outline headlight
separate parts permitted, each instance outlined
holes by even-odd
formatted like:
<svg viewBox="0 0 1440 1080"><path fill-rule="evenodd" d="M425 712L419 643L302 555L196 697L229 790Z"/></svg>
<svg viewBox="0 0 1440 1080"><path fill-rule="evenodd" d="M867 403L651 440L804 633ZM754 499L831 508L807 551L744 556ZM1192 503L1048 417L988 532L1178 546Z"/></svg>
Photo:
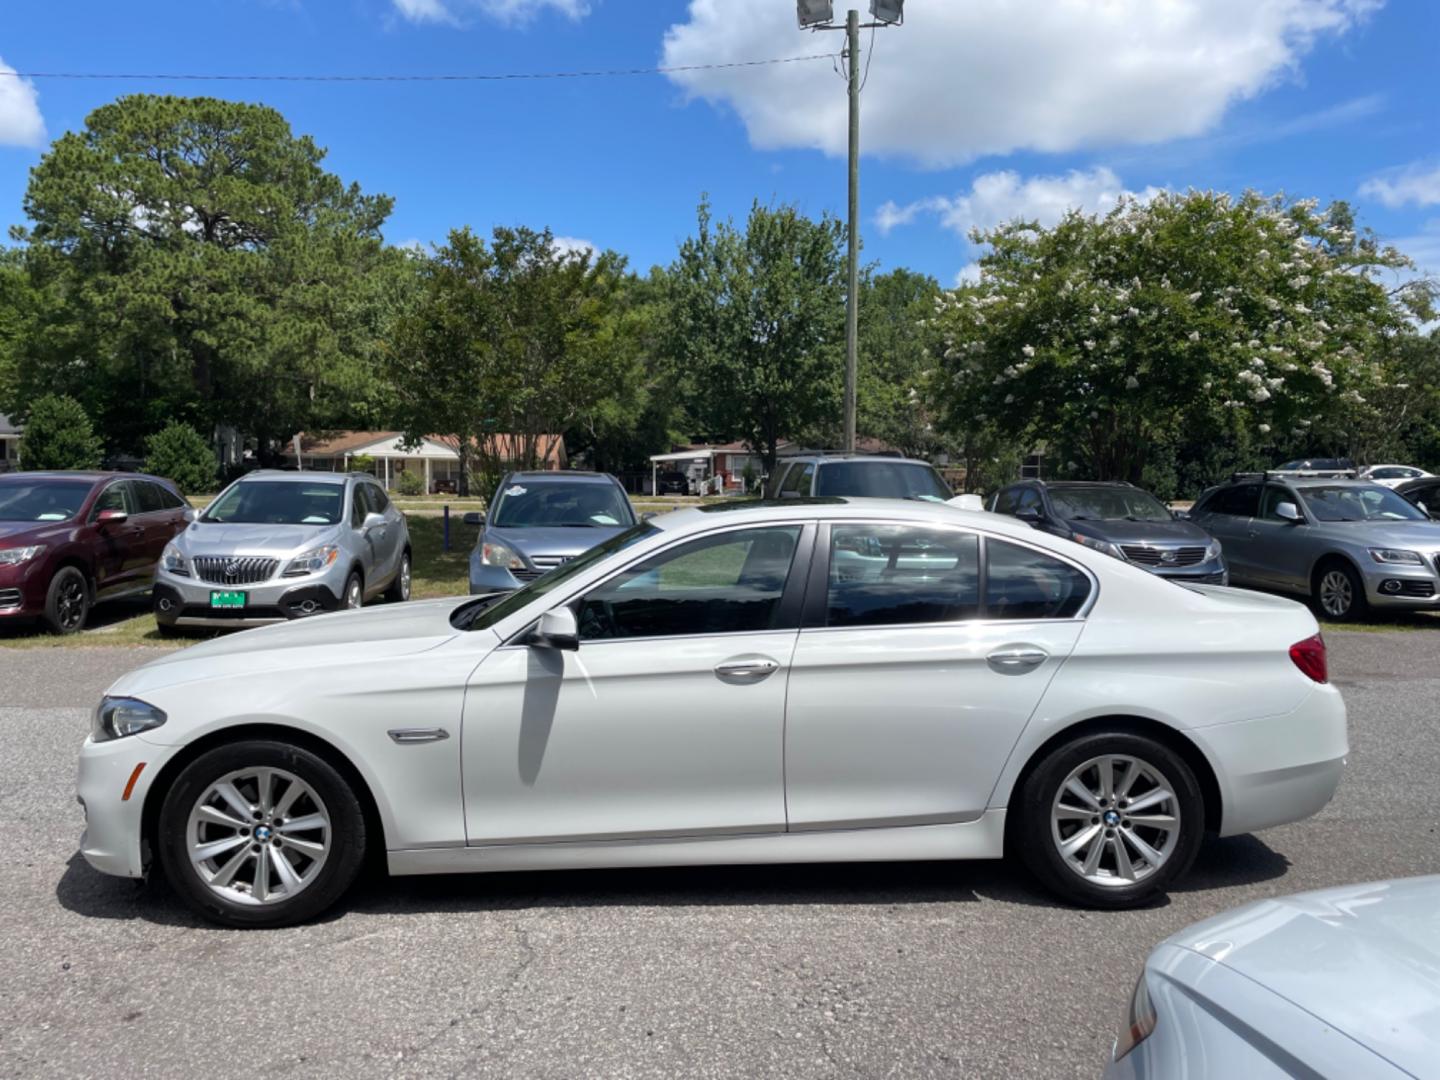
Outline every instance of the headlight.
<svg viewBox="0 0 1440 1080"><path fill-rule="evenodd" d="M1124 555L1118 546L1112 543L1096 539L1080 533L1072 533L1071 538L1084 546L1111 556L1122 561L1126 561Z"/></svg>
<svg viewBox="0 0 1440 1080"><path fill-rule="evenodd" d="M166 722L166 715L162 710L132 697L103 697L93 714L92 723L92 739L97 742L107 741L132 735L161 726Z"/></svg>
<svg viewBox="0 0 1440 1080"><path fill-rule="evenodd" d="M1421 555L1413 551L1377 548L1368 550L1372 558L1379 563L1393 565L1424 565L1424 561Z"/></svg>
<svg viewBox="0 0 1440 1080"><path fill-rule="evenodd" d="M516 552L508 546L497 541L486 541L482 544L481 553L481 561L485 565L510 569L524 569L526 565Z"/></svg>
<svg viewBox="0 0 1440 1080"><path fill-rule="evenodd" d="M1142 971L1129 1002L1121 1028L1113 1049L1113 1060L1119 1060L1132 1050L1155 1030L1158 1016L1149 995L1145 975Z"/></svg>
<svg viewBox="0 0 1440 1080"><path fill-rule="evenodd" d="M29 547L0 549L0 565L16 565L30 560L38 556L45 550L44 545L33 545Z"/></svg>
<svg viewBox="0 0 1440 1080"><path fill-rule="evenodd" d="M291 560L285 570L283 576L293 577L316 573L326 569L335 563L339 555L339 548L335 545L325 545L302 553Z"/></svg>
<svg viewBox="0 0 1440 1080"><path fill-rule="evenodd" d="M1205 551L1204 561L1211 561L1220 557L1222 553L1222 544L1217 540L1211 540Z"/></svg>
<svg viewBox="0 0 1440 1080"><path fill-rule="evenodd" d="M165 548L162 557L162 565L165 571L178 576L190 576L188 561L176 546L172 543Z"/></svg>

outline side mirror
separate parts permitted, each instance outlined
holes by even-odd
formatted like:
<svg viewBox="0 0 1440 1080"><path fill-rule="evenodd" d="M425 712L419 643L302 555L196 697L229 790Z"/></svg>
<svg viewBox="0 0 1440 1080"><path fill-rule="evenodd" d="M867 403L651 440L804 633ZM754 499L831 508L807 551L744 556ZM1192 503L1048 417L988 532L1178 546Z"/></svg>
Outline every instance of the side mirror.
<svg viewBox="0 0 1440 1080"><path fill-rule="evenodd" d="M574 611L567 607L559 607L546 612L541 617L528 642L531 646L566 651L574 651L579 649L578 624Z"/></svg>
<svg viewBox="0 0 1440 1080"><path fill-rule="evenodd" d="M1293 524L1301 523L1304 520L1296 505L1292 502L1287 501L1279 503L1276 507L1275 512L1278 517Z"/></svg>
<svg viewBox="0 0 1440 1080"><path fill-rule="evenodd" d="M650 511L645 511L640 516L640 520L643 522L647 522L658 516L656 512Z"/></svg>
<svg viewBox="0 0 1440 1080"><path fill-rule="evenodd" d="M1039 523L1042 519L1042 515L1040 510L1034 507L1023 507L1017 509L1014 513L1014 517L1019 520L1033 525Z"/></svg>
<svg viewBox="0 0 1440 1080"><path fill-rule="evenodd" d="M463 521L467 526L480 527L485 523L485 514L482 512L468 512L463 515Z"/></svg>
<svg viewBox="0 0 1440 1080"><path fill-rule="evenodd" d="M192 507L185 510L183 516L184 520L188 523L193 523L199 517L199 511Z"/></svg>
<svg viewBox="0 0 1440 1080"><path fill-rule="evenodd" d="M1171 511L1171 515L1174 520L1181 521L1187 521L1191 520L1191 515L1189 510L1181 509L1176 509Z"/></svg>
<svg viewBox="0 0 1440 1080"><path fill-rule="evenodd" d="M96 519L98 524L121 524L128 520L128 515L125 511L121 510L106 509L99 512Z"/></svg>
<svg viewBox="0 0 1440 1080"><path fill-rule="evenodd" d="M361 529L362 533L367 533L372 530L386 525L387 521L383 514L376 512L370 512L365 517L362 523Z"/></svg>

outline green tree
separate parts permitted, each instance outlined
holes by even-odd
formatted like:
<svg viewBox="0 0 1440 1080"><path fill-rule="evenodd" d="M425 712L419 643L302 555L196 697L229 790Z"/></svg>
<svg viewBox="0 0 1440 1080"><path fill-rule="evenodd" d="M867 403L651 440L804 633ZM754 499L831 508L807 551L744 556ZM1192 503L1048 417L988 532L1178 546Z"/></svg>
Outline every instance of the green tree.
<svg viewBox="0 0 1440 1080"><path fill-rule="evenodd" d="M467 229L452 231L447 242L421 261L419 293L413 307L397 321L389 346L387 368L397 398L397 415L411 440L430 433L445 436L460 452L463 477L472 464L487 475L508 464L534 468L546 460L565 431L635 377L640 325L638 314L624 302L625 263L616 253L569 252L558 249L550 230L495 228L489 244Z"/></svg>
<svg viewBox="0 0 1440 1080"><path fill-rule="evenodd" d="M84 470L99 468L102 452L101 440L95 435L89 418L80 403L68 396L48 394L32 402L26 417L20 453L23 466L28 469Z"/></svg>
<svg viewBox="0 0 1440 1080"><path fill-rule="evenodd" d="M114 444L128 448L171 418L182 417L203 428L226 423L265 438L349 418L355 401L374 396L377 274L403 263L403 254L383 248L379 230L392 205L388 197L366 195L321 167L325 153L309 136L295 136L283 116L269 107L214 99L133 95L92 111L83 130L60 137L32 171L23 206L34 226L15 235L30 245L25 259L34 285L52 301L30 323L17 377L22 401L54 388L84 400Z"/></svg>
<svg viewBox="0 0 1440 1080"><path fill-rule="evenodd" d="M1072 212L1051 230L1021 221L972 237L990 246L979 282L946 295L935 320L942 342L929 391L948 431L993 422L1020 447L1046 441L1060 466L1098 478L1140 481L1157 447L1231 440L1241 455L1253 446L1326 441L1375 411L1371 400L1387 383L1386 357L1414 331L1414 320L1433 317L1433 290L1424 281L1388 290L1377 280L1382 272L1408 266L1405 256L1358 233L1350 209L1340 202L1321 212L1312 201L1192 192L1160 195L1146 204L1131 199L1101 218Z"/></svg>
<svg viewBox="0 0 1440 1080"><path fill-rule="evenodd" d="M183 494L198 494L216 491L218 471L218 460L211 445L190 425L179 422L172 422L160 431L148 437L146 441L146 470L151 474L172 480Z"/></svg>
<svg viewBox="0 0 1440 1080"><path fill-rule="evenodd" d="M690 412L704 430L741 437L772 471L778 443L809 427L825 423L838 413L841 382L844 305L844 227L830 216L814 222L792 207L752 207L743 233L731 221L713 222L707 201L698 208L698 235L686 240L667 276L666 354L675 369L685 371L691 391Z"/></svg>
<svg viewBox="0 0 1440 1080"><path fill-rule="evenodd" d="M865 279L860 294L857 427L860 434L875 437L912 456L928 456L942 448L942 441L935 431L924 401L924 386L931 361L928 337L931 333L928 323L942 290L932 277L901 269Z"/></svg>

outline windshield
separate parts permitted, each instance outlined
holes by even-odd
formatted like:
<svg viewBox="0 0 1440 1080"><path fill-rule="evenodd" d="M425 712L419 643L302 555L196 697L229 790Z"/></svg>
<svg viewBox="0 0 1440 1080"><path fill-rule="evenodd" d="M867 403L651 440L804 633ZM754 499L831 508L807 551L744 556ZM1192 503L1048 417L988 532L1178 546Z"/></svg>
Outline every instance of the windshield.
<svg viewBox="0 0 1440 1080"><path fill-rule="evenodd" d="M609 483L570 483L550 481L529 482L517 480L501 490L487 521L490 526L503 529L539 527L606 527L633 525L635 520L627 498L619 488Z"/></svg>
<svg viewBox="0 0 1440 1080"><path fill-rule="evenodd" d="M211 523L283 524L290 525L334 525L342 520L344 513L344 483L280 481L243 481L234 485L209 506L199 521Z"/></svg>
<svg viewBox="0 0 1440 1080"><path fill-rule="evenodd" d="M475 630L489 627L554 589L608 556L634 544L658 531L657 527L645 521L613 536L513 592L481 598L456 610L451 617L452 625L461 630Z"/></svg>
<svg viewBox="0 0 1440 1080"><path fill-rule="evenodd" d="M1320 522L1399 521L1422 521L1429 520L1426 514L1413 504L1390 489L1378 486L1337 486L1307 487L1299 489L1307 508Z"/></svg>
<svg viewBox="0 0 1440 1080"><path fill-rule="evenodd" d="M78 513L92 486L89 482L56 480L13 480L0 483L0 521L17 522L56 522L70 519Z"/></svg>
<svg viewBox="0 0 1440 1080"><path fill-rule="evenodd" d="M1173 520L1170 512L1153 496L1137 488L1098 487L1051 488L1050 496L1058 515L1073 520L1121 520L1155 522Z"/></svg>
<svg viewBox="0 0 1440 1080"><path fill-rule="evenodd" d="M918 463L875 461L860 462L824 462L819 469L814 494L818 497L868 497L913 499L944 503L953 495L931 466Z"/></svg>

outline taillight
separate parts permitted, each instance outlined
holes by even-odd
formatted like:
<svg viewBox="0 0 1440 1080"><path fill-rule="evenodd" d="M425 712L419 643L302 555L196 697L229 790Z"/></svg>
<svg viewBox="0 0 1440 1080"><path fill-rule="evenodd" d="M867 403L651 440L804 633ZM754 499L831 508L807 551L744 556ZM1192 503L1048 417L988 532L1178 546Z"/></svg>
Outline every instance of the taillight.
<svg viewBox="0 0 1440 1080"><path fill-rule="evenodd" d="M1328 683L1327 651L1322 635L1318 634L1290 646L1289 655L1297 667L1308 677L1318 683Z"/></svg>

